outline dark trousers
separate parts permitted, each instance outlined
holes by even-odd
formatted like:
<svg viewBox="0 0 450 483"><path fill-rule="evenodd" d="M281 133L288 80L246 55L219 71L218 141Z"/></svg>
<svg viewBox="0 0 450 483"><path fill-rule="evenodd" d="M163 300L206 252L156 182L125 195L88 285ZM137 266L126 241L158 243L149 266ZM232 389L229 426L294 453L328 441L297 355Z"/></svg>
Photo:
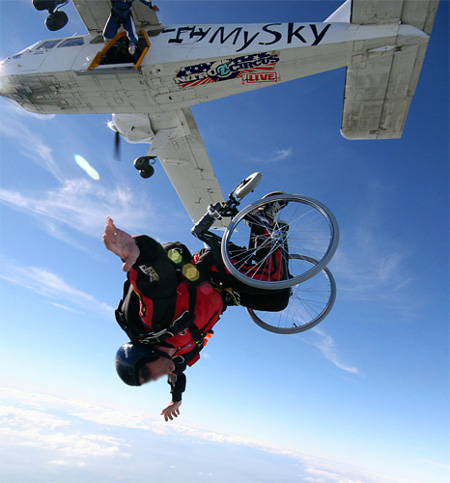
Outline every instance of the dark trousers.
<svg viewBox="0 0 450 483"><path fill-rule="evenodd" d="M111 14L108 19L106 23L104 28L103 33L104 38L109 40L115 37L121 25L123 25L124 29L127 31L127 35L130 41L130 43L137 44L138 42L137 34L133 20L131 15L127 15L121 17L117 15Z"/></svg>

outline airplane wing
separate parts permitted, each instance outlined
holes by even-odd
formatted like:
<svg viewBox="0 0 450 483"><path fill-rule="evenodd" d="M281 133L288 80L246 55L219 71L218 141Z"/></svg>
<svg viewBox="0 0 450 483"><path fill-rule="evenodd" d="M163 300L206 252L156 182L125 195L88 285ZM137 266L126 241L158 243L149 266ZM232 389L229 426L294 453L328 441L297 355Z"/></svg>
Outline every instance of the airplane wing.
<svg viewBox="0 0 450 483"><path fill-rule="evenodd" d="M354 52L353 63L347 69L341 132L343 136L349 139L381 139L400 138L403 130L412 97L415 91L429 40L425 38L423 44L404 47L400 50L394 45L388 50L373 52L362 58ZM407 24L417 28L429 36L434 22L439 0L352 0L351 5L350 23L364 25Z"/></svg>
<svg viewBox="0 0 450 483"><path fill-rule="evenodd" d="M79 14L89 33L93 38L102 33L103 29L111 10L111 2L108 0L73 0L73 3ZM155 26L160 25L159 21L155 12L147 6L136 0L133 4L132 11L134 22L137 30L150 26Z"/></svg>
<svg viewBox="0 0 450 483"><path fill-rule="evenodd" d="M184 108L175 112L175 122L176 128L155 130L156 134L148 154L150 156L158 156L162 166L167 174L189 215L194 222L198 221L205 213L210 203L223 202L224 198L201 137L192 112L190 108ZM220 221L215 223L215 226L225 226ZM153 123L151 115L149 120ZM158 146L159 142L163 147Z"/></svg>

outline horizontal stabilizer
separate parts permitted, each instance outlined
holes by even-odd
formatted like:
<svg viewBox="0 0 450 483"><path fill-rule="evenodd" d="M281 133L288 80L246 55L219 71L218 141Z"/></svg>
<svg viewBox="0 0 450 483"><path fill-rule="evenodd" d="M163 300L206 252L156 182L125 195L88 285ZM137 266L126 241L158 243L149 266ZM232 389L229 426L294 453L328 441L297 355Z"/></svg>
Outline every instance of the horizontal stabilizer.
<svg viewBox="0 0 450 483"><path fill-rule="evenodd" d="M352 0L350 22L354 24L365 25L377 25L401 23L413 26L427 34L431 32L439 2L439 0Z"/></svg>
<svg viewBox="0 0 450 483"><path fill-rule="evenodd" d="M392 139L401 137L412 97L415 91L428 44L428 37L433 25L438 3L436 0L383 0L375 2L371 0L352 0L351 22L363 25L377 25L402 22L411 25L416 29L401 24L398 28L398 35L414 31L417 41L406 46L400 43L360 55L354 55L352 63L347 69L341 131L342 135L349 139Z"/></svg>
<svg viewBox="0 0 450 483"><path fill-rule="evenodd" d="M427 45L421 45L408 50L390 53L347 68L341 132L343 136L349 139L388 139L401 137L412 97L415 90L425 54Z"/></svg>

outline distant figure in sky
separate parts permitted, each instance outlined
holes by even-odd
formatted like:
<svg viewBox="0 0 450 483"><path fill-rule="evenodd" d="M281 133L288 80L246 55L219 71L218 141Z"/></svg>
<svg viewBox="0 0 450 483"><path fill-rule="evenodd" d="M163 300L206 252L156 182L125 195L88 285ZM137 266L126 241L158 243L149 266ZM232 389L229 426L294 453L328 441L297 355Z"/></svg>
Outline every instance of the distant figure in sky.
<svg viewBox="0 0 450 483"><path fill-rule="evenodd" d="M135 27L131 12L131 8L134 0L111 0L112 6L111 13L105 25L103 32L103 36L106 42L113 39L117 33L120 26L123 26L127 32L129 40L129 51L130 55L134 55L138 41L138 36ZM146 0L138 0L140 1L156 12L160 9L150 1Z"/></svg>
<svg viewBox="0 0 450 483"><path fill-rule="evenodd" d="M103 237L105 247L120 257L124 263L122 268L127 274L123 295L116 312L116 320L131 340L119 348L116 357L116 369L122 381L131 386L138 386L166 375L171 388L172 401L161 413L166 421L178 416L181 403L181 396L186 384L185 369L199 360L201 351L211 336L213 327L229 305L242 305L256 310L281 311L288 305L290 289L270 291L252 288L243 284L220 268L210 249L203 249L192 256L186 246L178 242L162 245L146 235L133 237L115 226L112 219L108 217ZM274 209L264 218L254 215L252 228L255 246L268 253L270 248L264 223L273 223ZM272 275L278 272L281 279L288 275L287 268L283 266L281 250L272 250L270 268L258 269L257 273L263 275L270 270Z"/></svg>

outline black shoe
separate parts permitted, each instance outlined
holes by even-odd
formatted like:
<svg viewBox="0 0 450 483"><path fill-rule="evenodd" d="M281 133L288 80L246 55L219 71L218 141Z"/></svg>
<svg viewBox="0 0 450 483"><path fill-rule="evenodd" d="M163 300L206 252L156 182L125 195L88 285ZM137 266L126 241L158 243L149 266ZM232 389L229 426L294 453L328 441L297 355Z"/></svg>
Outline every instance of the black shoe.
<svg viewBox="0 0 450 483"><path fill-rule="evenodd" d="M269 203L258 209L263 213L265 217L273 223L276 216L279 211L285 207L289 203L286 201L274 201L273 203ZM269 193L268 193L261 198L264 199L272 196L281 195L285 192L278 191L274 191Z"/></svg>
<svg viewBox="0 0 450 483"><path fill-rule="evenodd" d="M275 217L278 212L289 203L286 201L275 201L272 203L268 203L264 205L257 208L249 213L249 217L256 217L259 221L264 223L268 226L273 226ZM263 196L262 199L277 195L284 194L284 192L278 191L273 191ZM252 223L251 220L245 221L248 226Z"/></svg>

